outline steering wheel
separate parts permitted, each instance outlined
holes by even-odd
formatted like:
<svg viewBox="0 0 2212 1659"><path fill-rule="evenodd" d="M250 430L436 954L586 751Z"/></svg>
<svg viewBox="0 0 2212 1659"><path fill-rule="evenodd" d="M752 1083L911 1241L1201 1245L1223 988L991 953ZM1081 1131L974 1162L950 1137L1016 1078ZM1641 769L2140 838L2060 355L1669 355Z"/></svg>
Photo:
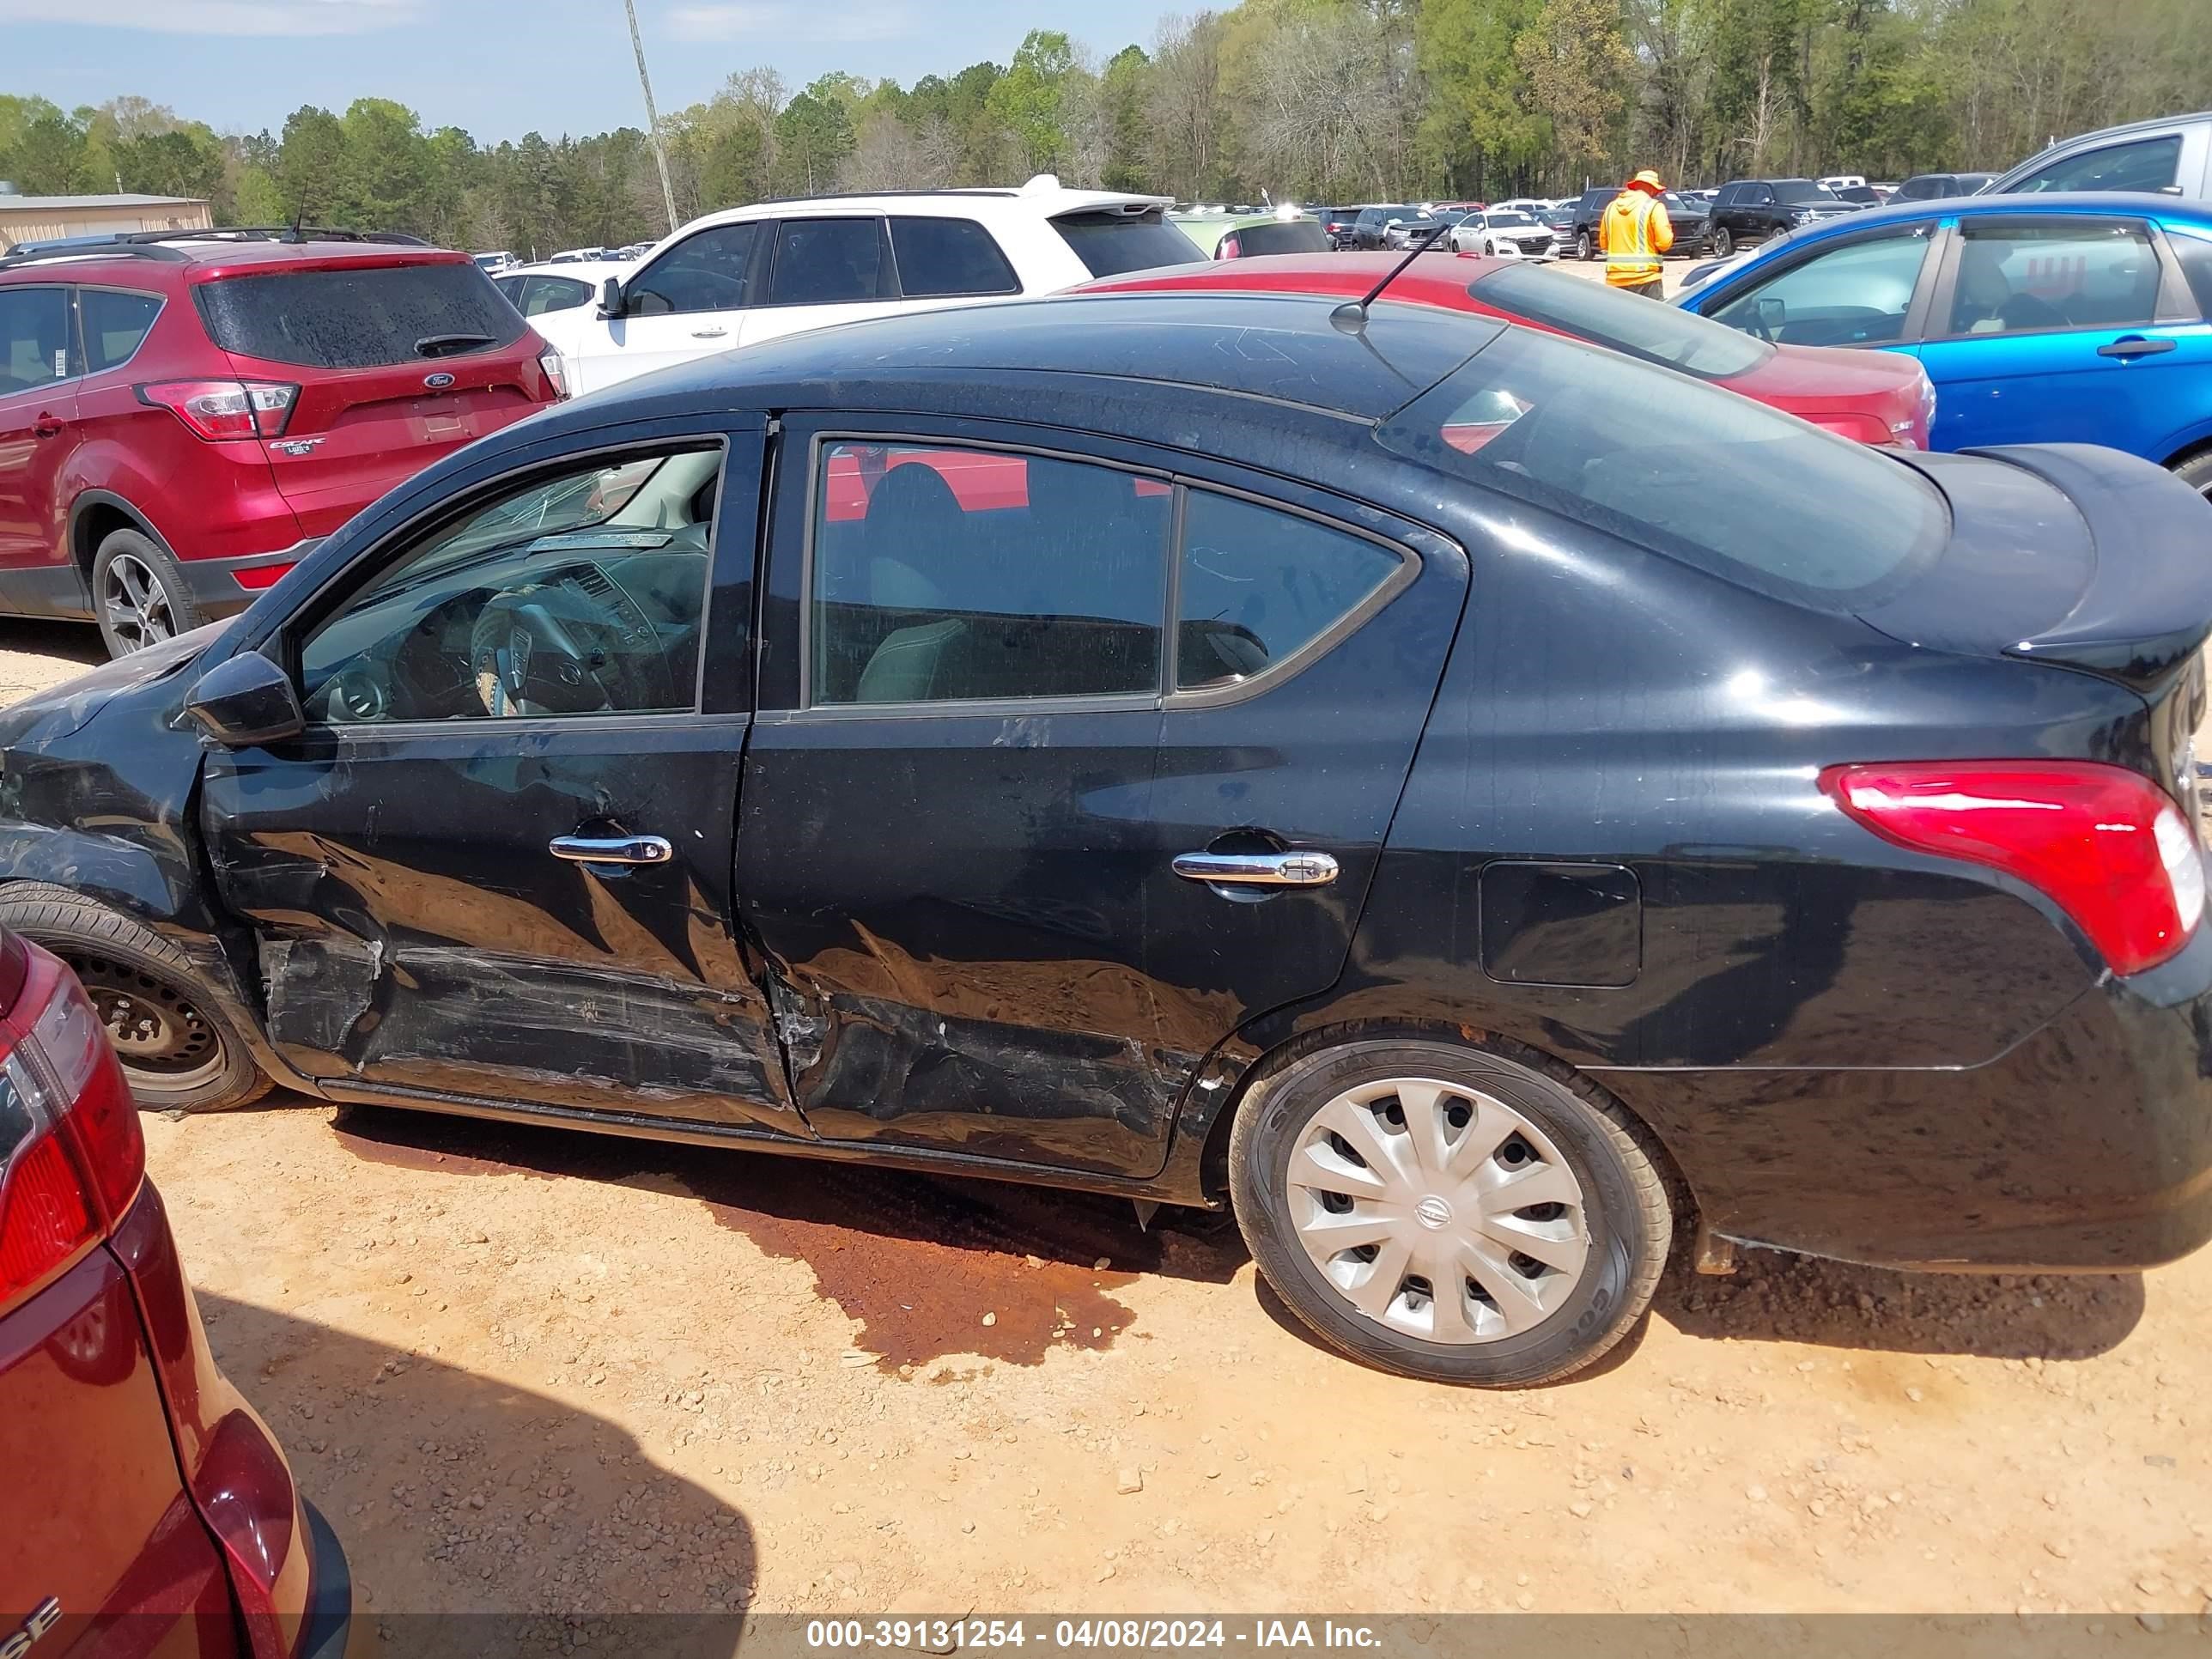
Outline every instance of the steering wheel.
<svg viewBox="0 0 2212 1659"><path fill-rule="evenodd" d="M500 592L487 603L471 630L470 665L477 696L487 714L497 717L599 713L673 707L672 679L654 629L635 602L595 565L582 564L549 574L525 586Z"/></svg>

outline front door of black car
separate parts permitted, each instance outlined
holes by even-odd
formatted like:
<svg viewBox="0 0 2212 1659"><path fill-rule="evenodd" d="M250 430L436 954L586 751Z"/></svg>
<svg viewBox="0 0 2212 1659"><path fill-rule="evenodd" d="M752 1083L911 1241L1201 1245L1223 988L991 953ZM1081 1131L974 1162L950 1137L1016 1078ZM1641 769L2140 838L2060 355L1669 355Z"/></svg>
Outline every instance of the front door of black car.
<svg viewBox="0 0 2212 1659"><path fill-rule="evenodd" d="M738 885L744 919L775 980L799 1106L824 1138L945 1148L1023 1163L1140 1176L1163 1168L1175 1106L1202 1055L1258 1013L1325 990L1337 980L1459 616L1468 575L1457 550L1372 512L1279 480L1260 483L1211 463L1096 441L1097 454L1069 454L1066 435L879 418L869 424L792 422L777 464L763 685L744 781Z"/></svg>
<svg viewBox="0 0 2212 1659"><path fill-rule="evenodd" d="M744 676L763 441L760 422L734 419L603 430L570 438L383 538L260 647L295 672L310 725L304 735L260 748L212 752L204 774L203 821L222 902L253 930L266 988L268 1034L286 1059L307 1074L368 1089L796 1128L763 999L731 932L729 883L737 789L747 717Z"/></svg>

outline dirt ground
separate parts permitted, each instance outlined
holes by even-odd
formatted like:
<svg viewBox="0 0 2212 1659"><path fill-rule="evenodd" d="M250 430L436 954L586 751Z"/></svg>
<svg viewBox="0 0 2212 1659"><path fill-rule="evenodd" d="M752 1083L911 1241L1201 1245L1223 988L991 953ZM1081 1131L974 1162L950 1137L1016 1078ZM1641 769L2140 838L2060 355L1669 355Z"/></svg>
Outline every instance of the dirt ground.
<svg viewBox="0 0 2212 1659"><path fill-rule="evenodd" d="M1232 1230L1187 1220L1140 1231L1128 1206L1087 1197L380 1110L341 1112L282 1096L241 1114L146 1123L149 1150L221 1362L278 1431L305 1490L338 1528L371 1612L534 1612L562 1645L590 1634L589 1615L635 1609L963 1613L1492 1610L2089 1612L2191 1617L2212 1609L2212 1251L2153 1274L2069 1279L1914 1278L1758 1255L1737 1279L1669 1281L1645 1326L1594 1375L1527 1394L1462 1393L1375 1376L1317 1349L1261 1287ZM12 696L92 659L88 629L0 629L0 689Z"/></svg>

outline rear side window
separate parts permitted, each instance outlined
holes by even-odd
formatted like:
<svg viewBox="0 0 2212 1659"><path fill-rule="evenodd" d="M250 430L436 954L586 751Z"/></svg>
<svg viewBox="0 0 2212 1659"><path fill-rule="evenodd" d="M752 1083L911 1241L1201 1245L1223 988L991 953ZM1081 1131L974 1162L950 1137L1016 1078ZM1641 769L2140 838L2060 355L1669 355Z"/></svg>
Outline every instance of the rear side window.
<svg viewBox="0 0 2212 1659"><path fill-rule="evenodd" d="M2212 319L2212 239L2169 225L2166 228L2169 246L2175 254L2186 277L2199 315Z"/></svg>
<svg viewBox="0 0 2212 1659"><path fill-rule="evenodd" d="M811 580L810 696L813 705L860 705L1141 694L1158 690L1172 495L1166 483L1091 465L988 450L839 441L823 447L817 478Z"/></svg>
<svg viewBox="0 0 2212 1659"><path fill-rule="evenodd" d="M1470 297L1504 312L1673 368L1709 379L1729 378L1755 368L1773 356L1771 346L1694 314L1587 281L1525 265L1507 265L1469 285Z"/></svg>
<svg viewBox="0 0 2212 1659"><path fill-rule="evenodd" d="M194 289L195 301L211 341L225 350L269 362L330 369L375 368L498 349L519 340L527 325L473 262L275 271L204 283Z"/></svg>
<svg viewBox="0 0 2212 1659"><path fill-rule="evenodd" d="M1094 277L1105 277L1138 270L1199 262L1206 257L1188 235L1154 210L1136 216L1111 211L1065 215L1052 221L1054 228Z"/></svg>
<svg viewBox="0 0 2212 1659"><path fill-rule="evenodd" d="M1408 565L1400 554L1344 531L1239 499L1194 489L1187 493L1177 608L1176 686L1182 690L1217 689L1240 684L1293 657L1356 611Z"/></svg>
<svg viewBox="0 0 2212 1659"><path fill-rule="evenodd" d="M162 307L158 296L104 289L80 289L80 317L88 373L95 374L124 365L136 354Z"/></svg>
<svg viewBox="0 0 2212 1659"><path fill-rule="evenodd" d="M1970 220L1964 222L1948 331L1957 336L2044 332L2077 328L2146 326L2155 314L2162 272L2147 231L2138 224L2100 219L2075 219L2038 224Z"/></svg>
<svg viewBox="0 0 2212 1659"><path fill-rule="evenodd" d="M1395 452L1755 589L1818 609L1847 612L1895 588L1937 553L1949 532L1948 512L1939 492L1903 465L1739 396L1627 359L1528 331L1510 331L1390 419L1377 438Z"/></svg>
<svg viewBox="0 0 2212 1659"><path fill-rule="evenodd" d="M58 286L0 288L0 395L33 389L70 377L78 372L69 345L70 325L67 290Z"/></svg>
<svg viewBox="0 0 2212 1659"><path fill-rule="evenodd" d="M773 305L813 305L866 301L879 298L881 270L879 222L874 218L786 221L781 227L767 303Z"/></svg>
<svg viewBox="0 0 2212 1659"><path fill-rule="evenodd" d="M1019 293L1019 281L989 232L979 222L964 219L916 216L892 216L889 224L902 294L911 298Z"/></svg>

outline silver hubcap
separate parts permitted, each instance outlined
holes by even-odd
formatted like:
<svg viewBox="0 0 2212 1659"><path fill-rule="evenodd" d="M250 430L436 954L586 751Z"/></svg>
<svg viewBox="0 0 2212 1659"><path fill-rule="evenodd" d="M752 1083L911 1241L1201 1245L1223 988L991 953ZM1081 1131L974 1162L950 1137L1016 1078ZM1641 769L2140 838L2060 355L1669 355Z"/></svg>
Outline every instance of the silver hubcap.
<svg viewBox="0 0 2212 1659"><path fill-rule="evenodd" d="M107 562L103 585L102 604L111 630L129 652L171 638L177 631L168 595L155 573L143 561L131 553L118 553Z"/></svg>
<svg viewBox="0 0 2212 1659"><path fill-rule="evenodd" d="M1532 1122L1498 1100L1461 1085L1409 1077L1367 1083L1338 1095L1309 1121L1292 1151L1288 1177L1291 1218L1301 1243L1321 1273L1362 1316L1401 1334L1446 1344L1479 1344L1528 1332L1560 1308L1583 1279L1589 1251L1582 1188L1554 1146Z"/></svg>

